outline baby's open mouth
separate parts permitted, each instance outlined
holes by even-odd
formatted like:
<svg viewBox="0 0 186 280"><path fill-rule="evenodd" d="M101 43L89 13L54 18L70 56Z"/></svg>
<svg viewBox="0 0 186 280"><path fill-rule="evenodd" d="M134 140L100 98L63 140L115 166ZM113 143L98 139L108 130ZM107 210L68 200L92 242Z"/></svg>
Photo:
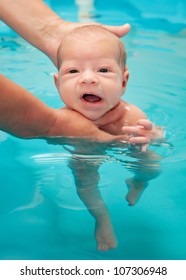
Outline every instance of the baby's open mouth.
<svg viewBox="0 0 186 280"><path fill-rule="evenodd" d="M82 97L85 101L94 103L97 102L101 101L101 98L99 96L92 94L84 94Z"/></svg>

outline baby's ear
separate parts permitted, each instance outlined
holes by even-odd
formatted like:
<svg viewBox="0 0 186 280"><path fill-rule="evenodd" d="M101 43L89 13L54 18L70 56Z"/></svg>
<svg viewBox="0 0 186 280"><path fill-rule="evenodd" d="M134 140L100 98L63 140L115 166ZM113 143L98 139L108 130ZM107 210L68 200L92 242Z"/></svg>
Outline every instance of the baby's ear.
<svg viewBox="0 0 186 280"><path fill-rule="evenodd" d="M54 81L57 88L58 88L58 74L56 73L54 73L53 78L54 76Z"/></svg>
<svg viewBox="0 0 186 280"><path fill-rule="evenodd" d="M127 66L125 66L123 74L123 84L122 85L124 90L125 90L129 77L129 71Z"/></svg>

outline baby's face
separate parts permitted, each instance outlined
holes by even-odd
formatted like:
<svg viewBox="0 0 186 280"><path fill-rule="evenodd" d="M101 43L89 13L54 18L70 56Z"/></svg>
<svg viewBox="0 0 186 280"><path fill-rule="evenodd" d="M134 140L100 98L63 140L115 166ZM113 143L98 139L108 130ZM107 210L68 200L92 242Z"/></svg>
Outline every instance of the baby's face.
<svg viewBox="0 0 186 280"><path fill-rule="evenodd" d="M62 62L58 74L55 75L55 82L63 102L70 108L79 112L86 117L92 120L96 120L102 116L108 111L117 105L122 95L126 84L126 80L124 74L124 70L119 64L119 48L116 42L115 42L109 38L98 36L94 38L91 35L91 38L87 38L80 40L74 37L74 38L65 41L60 53Z"/></svg>

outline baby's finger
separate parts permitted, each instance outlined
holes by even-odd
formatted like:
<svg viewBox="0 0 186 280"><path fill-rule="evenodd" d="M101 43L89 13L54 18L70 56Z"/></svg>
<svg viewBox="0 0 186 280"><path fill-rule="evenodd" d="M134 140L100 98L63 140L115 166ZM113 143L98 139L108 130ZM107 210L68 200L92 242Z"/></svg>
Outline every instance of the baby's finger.
<svg viewBox="0 0 186 280"><path fill-rule="evenodd" d="M148 144L150 142L149 139L148 139L145 137L140 136L138 137L131 137L129 140L130 143L133 144Z"/></svg>
<svg viewBox="0 0 186 280"><path fill-rule="evenodd" d="M122 127L122 130L124 133L137 134L139 133L139 127L135 126L126 126Z"/></svg>
<svg viewBox="0 0 186 280"><path fill-rule="evenodd" d="M147 119L140 119L140 121L139 119L137 123L140 127L141 126L146 129L149 130L150 130L154 127L153 126L152 122Z"/></svg>

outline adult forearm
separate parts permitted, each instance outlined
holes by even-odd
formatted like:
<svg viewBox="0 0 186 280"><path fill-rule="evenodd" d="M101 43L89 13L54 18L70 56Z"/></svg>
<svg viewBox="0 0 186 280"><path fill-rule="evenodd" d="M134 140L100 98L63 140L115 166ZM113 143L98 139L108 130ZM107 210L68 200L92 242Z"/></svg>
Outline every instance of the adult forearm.
<svg viewBox="0 0 186 280"><path fill-rule="evenodd" d="M15 83L11 81L2 75L0 75L0 129L16 136L24 138L36 137L48 134L48 131L52 126L55 121L55 116L52 109L47 106L41 101L26 90Z"/></svg>
<svg viewBox="0 0 186 280"><path fill-rule="evenodd" d="M55 64L56 56L56 52L58 47L61 40L61 34L64 28L63 25L64 21L53 11L41 0L31 0L27 1L23 0L0 0L0 19L8 25L26 40L33 45L49 56Z"/></svg>
<svg viewBox="0 0 186 280"><path fill-rule="evenodd" d="M57 60L56 56L58 47L64 34L70 30L78 26L87 23L74 23L68 22L59 17L56 13L41 0L0 0L0 20L4 21L8 25L27 41L36 47L43 52L52 60L55 65L57 64ZM129 32L130 28L130 24L124 24L126 25L114 26L104 25L104 27L118 36L121 37L125 35Z"/></svg>

